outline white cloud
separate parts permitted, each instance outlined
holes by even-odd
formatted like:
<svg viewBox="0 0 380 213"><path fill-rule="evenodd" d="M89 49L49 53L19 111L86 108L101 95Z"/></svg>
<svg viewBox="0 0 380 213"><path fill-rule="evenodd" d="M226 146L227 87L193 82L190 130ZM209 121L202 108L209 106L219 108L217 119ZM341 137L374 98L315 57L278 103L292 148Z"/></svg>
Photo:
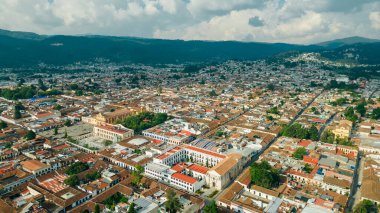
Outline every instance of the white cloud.
<svg viewBox="0 0 380 213"><path fill-rule="evenodd" d="M380 12L372 12L369 14L369 18L371 22L371 26L375 29L380 30Z"/></svg>
<svg viewBox="0 0 380 213"><path fill-rule="evenodd" d="M86 33L97 34L151 37L179 39L222 40L249 40L271 42L312 43L337 38L357 35L375 38L380 38L380 2L373 0L317 0L178 0L41 0L1 0L0 9L0 28L13 30L30 31L45 34L82 34Z"/></svg>

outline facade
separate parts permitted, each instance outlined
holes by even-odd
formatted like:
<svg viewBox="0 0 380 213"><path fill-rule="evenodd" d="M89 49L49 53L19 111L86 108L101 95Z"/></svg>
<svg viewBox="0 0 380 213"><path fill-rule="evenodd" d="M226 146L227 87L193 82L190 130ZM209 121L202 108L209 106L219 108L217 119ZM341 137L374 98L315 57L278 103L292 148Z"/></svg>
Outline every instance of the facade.
<svg viewBox="0 0 380 213"><path fill-rule="evenodd" d="M128 109L121 109L113 112L107 113L100 113L92 117L83 117L83 122L88 123L94 125L102 125L113 124L118 120L122 120L131 115L136 114L136 112Z"/></svg>
<svg viewBox="0 0 380 213"><path fill-rule="evenodd" d="M243 169L243 166L242 155L238 154L229 154L225 159L212 168L207 172L206 181L206 182L209 186L217 188L219 190L223 189L226 186L232 181L240 174Z"/></svg>
<svg viewBox="0 0 380 213"><path fill-rule="evenodd" d="M16 187L33 179L35 179L36 175L21 170L12 166L7 166L0 168L0 195L11 191Z"/></svg>
<svg viewBox="0 0 380 213"><path fill-rule="evenodd" d="M199 180L193 177L177 172L173 170L168 166L160 164L154 163L149 163L145 168L145 175L152 178L156 179L160 181L165 182L178 188L180 188L193 193L202 188L202 187L205 183L205 181L203 180Z"/></svg>
<svg viewBox="0 0 380 213"><path fill-rule="evenodd" d="M340 123L332 131L336 137L343 138L350 138L353 123L350 121L346 120L342 120L338 122Z"/></svg>
<svg viewBox="0 0 380 213"><path fill-rule="evenodd" d="M113 142L119 142L119 141L133 137L134 133L134 131L130 129L126 128L119 124L117 125L109 125L95 126L94 129L94 136L96 136L106 140L109 140Z"/></svg>

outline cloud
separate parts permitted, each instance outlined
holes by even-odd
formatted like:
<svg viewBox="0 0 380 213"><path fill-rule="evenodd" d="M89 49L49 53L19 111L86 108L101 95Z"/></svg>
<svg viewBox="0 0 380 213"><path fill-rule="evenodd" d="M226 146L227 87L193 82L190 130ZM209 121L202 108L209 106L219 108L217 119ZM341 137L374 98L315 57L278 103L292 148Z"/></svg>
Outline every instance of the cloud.
<svg viewBox="0 0 380 213"><path fill-rule="evenodd" d="M257 16L253 16L255 17L251 17L248 22L249 22L250 25L256 27L260 27L264 25L263 21Z"/></svg>
<svg viewBox="0 0 380 213"><path fill-rule="evenodd" d="M380 30L380 12L372 12L369 14L369 18L371 22L371 26L375 29Z"/></svg>
<svg viewBox="0 0 380 213"><path fill-rule="evenodd" d="M270 42L314 43L326 40L355 35L376 38L380 38L380 2L376 0L285 0L162 0L25 0L2 0L0 6L0 28L12 30L29 31L44 34L99 34L180 39L261 41Z"/></svg>

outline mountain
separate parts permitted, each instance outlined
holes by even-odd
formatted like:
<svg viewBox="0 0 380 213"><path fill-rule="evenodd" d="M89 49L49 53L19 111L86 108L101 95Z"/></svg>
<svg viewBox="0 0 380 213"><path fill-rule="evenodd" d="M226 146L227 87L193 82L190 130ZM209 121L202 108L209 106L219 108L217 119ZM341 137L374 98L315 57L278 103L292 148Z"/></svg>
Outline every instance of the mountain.
<svg viewBox="0 0 380 213"><path fill-rule="evenodd" d="M96 36L65 36L61 35L53 36L41 36L33 33L13 32L7 32L3 30L0 34L0 67L9 67L32 66L41 63L60 65L72 63L80 61L90 61L99 58L103 58L118 63L135 63L158 64L162 63L207 62L217 62L234 59L239 60L251 60L260 59L280 53L290 51L308 51L319 48L315 46L309 46L278 43L273 44L269 43L225 41L216 42L210 41L194 41L151 39L128 37Z"/></svg>
<svg viewBox="0 0 380 213"><path fill-rule="evenodd" d="M321 46L327 48L333 49L336 48L341 47L346 45L361 44L375 43L380 42L380 40L367 38L356 36L352 37L350 37L339 39L328 41L316 44L314 45Z"/></svg>
<svg viewBox="0 0 380 213"><path fill-rule="evenodd" d="M373 65L375 64L380 65L380 42L376 42L371 43L357 43L350 45L345 45L331 50L327 50L321 51L319 52L322 56L331 60L341 61L345 61L353 63L368 64Z"/></svg>
<svg viewBox="0 0 380 213"><path fill-rule="evenodd" d="M101 58L117 63L136 63L153 64L176 63L191 63L222 62L228 60L251 60L262 59L283 53L292 52L320 52L324 54L324 57L341 58L345 57L345 48L349 48L352 45L347 45L334 48L328 48L321 45L299 45L280 43L243 42L231 41L195 41L152 39L129 37L99 36L66 36L62 35L48 36L25 32L17 32L0 30L0 67L16 67L35 66L42 63L54 65L63 65L77 62L90 61ZM379 52L379 45L368 46L369 43L360 42L353 44L357 54L361 54L353 60L359 59L358 62L378 63L380 57L376 56ZM348 44L356 39L351 38L344 41ZM355 41L362 41L359 38Z"/></svg>

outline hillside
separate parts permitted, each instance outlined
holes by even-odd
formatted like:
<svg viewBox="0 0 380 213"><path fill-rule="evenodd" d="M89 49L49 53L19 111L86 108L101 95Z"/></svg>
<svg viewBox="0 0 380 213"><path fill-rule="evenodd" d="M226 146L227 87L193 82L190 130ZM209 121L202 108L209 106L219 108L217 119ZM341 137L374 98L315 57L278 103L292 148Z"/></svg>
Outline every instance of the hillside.
<svg viewBox="0 0 380 213"><path fill-rule="evenodd" d="M355 43L353 39L349 39L352 45L340 46L336 48L328 48L316 45L299 45L280 43L269 43L226 41L215 42L213 41L194 41L151 39L128 37L96 36L45 36L32 33L0 30L0 67L16 67L35 66L41 63L56 65L63 65L77 62L90 61L101 58L117 63L140 63L149 64L182 63L190 62L191 63L220 62L228 60L251 60L262 59L286 52L320 52L325 57L335 59L342 59L357 60L358 63L375 63L380 64L380 59L377 55L380 51L380 43ZM356 41L363 41L363 39L356 39ZM347 39L345 43L349 43ZM327 46L329 42L325 42ZM354 54L353 58L350 54Z"/></svg>

